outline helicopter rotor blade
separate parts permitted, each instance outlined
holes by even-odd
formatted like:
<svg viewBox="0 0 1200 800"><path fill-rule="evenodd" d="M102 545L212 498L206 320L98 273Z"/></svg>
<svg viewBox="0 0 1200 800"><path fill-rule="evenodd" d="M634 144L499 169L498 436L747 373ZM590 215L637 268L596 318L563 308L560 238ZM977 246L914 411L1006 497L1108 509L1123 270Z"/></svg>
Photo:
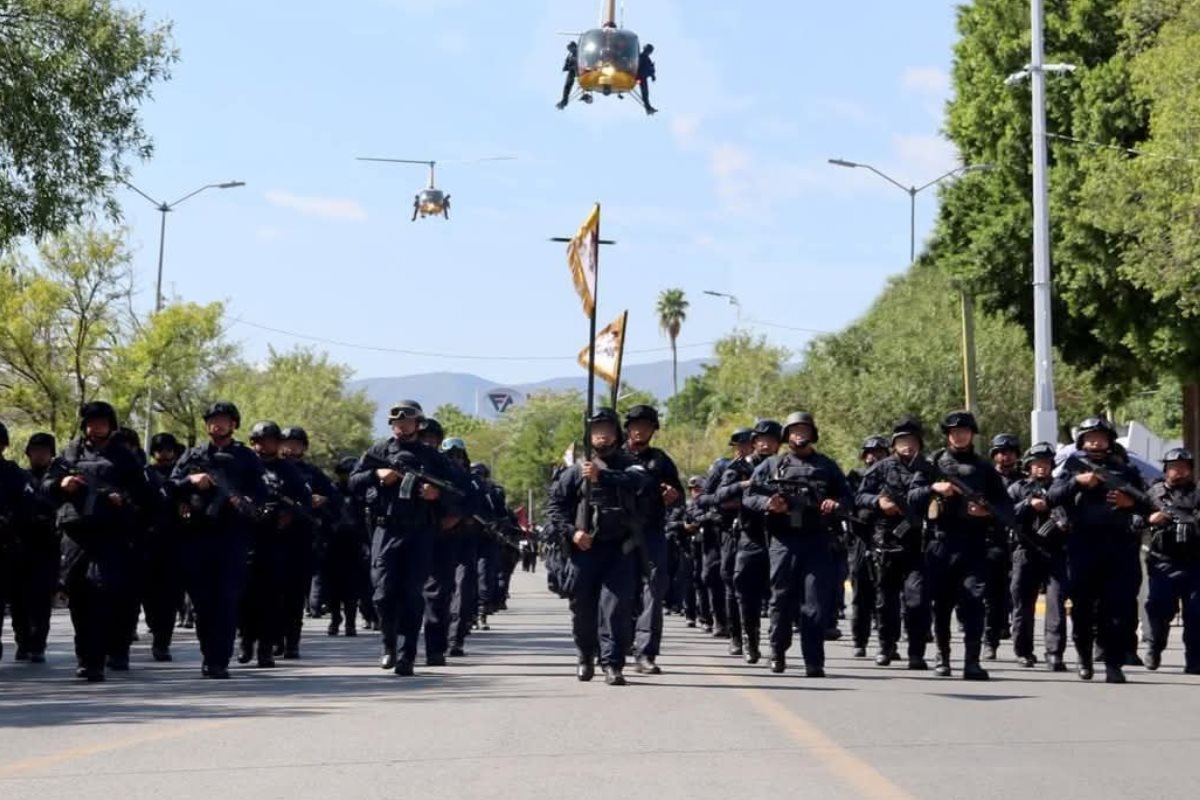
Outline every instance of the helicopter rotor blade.
<svg viewBox="0 0 1200 800"><path fill-rule="evenodd" d="M356 157L356 160L370 162L398 163L423 165L432 167L437 162L429 160L416 160L387 158L365 157Z"/></svg>
<svg viewBox="0 0 1200 800"><path fill-rule="evenodd" d="M495 157L489 157L470 159L457 159L437 162L440 164L468 164L498 161L512 161L518 159L514 156L497 156Z"/></svg>

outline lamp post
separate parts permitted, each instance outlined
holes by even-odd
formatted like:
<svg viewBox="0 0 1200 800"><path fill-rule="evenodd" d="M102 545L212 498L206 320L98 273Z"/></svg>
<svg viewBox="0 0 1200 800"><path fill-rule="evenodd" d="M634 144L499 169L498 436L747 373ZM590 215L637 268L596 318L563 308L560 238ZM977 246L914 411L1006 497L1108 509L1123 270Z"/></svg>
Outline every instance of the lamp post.
<svg viewBox="0 0 1200 800"><path fill-rule="evenodd" d="M1075 64L1044 64L1044 17L1042 0L1031 0L1031 62L1023 69L1009 76L1005 81L1006 85L1015 86L1029 79L1032 91L1033 219L1033 239L1034 349L1035 367L1034 407L1031 415L1032 441L1058 442L1058 422L1053 379L1050 238L1048 203L1045 80L1046 73L1064 74L1074 72Z"/></svg>
<svg viewBox="0 0 1200 800"><path fill-rule="evenodd" d="M740 325L742 316L742 307L738 299L735 295L709 290L703 290L703 294L715 297L727 299L735 309L738 324Z"/></svg>
<svg viewBox="0 0 1200 800"><path fill-rule="evenodd" d="M960 166L920 186L907 186L871 165L833 157L828 163L841 167L866 169L908 194L910 199L910 264L915 262L916 220L916 199L919 194L949 178L974 172L989 171L994 167L989 164L977 164ZM973 300L965 290L960 289L964 391L965 407L973 413L977 413L976 364L974 333Z"/></svg>
<svg viewBox="0 0 1200 800"><path fill-rule="evenodd" d="M231 181L220 183L207 184L191 192L172 202L158 201L128 181L122 181L126 186L151 203L161 213L160 236L157 269L155 305L154 310L156 314L161 312L163 304L162 287L165 247L166 215L184 202L209 189L229 189L242 187L246 185L243 181ZM149 440L152 434L153 398L153 390L149 389L147 395L144 446L149 448Z"/></svg>

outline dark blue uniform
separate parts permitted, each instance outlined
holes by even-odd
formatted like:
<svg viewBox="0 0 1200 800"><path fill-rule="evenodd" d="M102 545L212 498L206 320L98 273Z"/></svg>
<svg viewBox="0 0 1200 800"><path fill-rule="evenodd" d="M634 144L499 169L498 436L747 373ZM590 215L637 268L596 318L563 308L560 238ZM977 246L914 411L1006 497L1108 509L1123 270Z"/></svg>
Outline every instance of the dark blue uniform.
<svg viewBox="0 0 1200 800"><path fill-rule="evenodd" d="M1015 654L1020 659L1033 659L1034 629L1036 601L1042 586L1046 586L1046 609L1044 625L1045 655L1056 663L1063 657L1066 641L1066 625L1067 567L1066 550L1067 532L1051 518L1052 510L1038 514L1030 504L1035 498L1048 501L1052 479L1038 481L1030 477L1009 485L1019 529L1012 560L1011 597L1013 608L1013 641Z"/></svg>
<svg viewBox="0 0 1200 800"><path fill-rule="evenodd" d="M770 563L767 551L766 534L761 516L744 505L745 487L758 463L754 455L733 460L723 475L716 496L719 505L738 503L737 517L732 531L735 535L733 546L732 580L737 602L737 617L746 646L754 653L759 647L762 608L770 590ZM743 644L735 637L731 643L731 651L737 653ZM734 619L731 615L731 637Z"/></svg>
<svg viewBox="0 0 1200 800"><path fill-rule="evenodd" d="M18 550L18 534L27 529L34 514L34 489L30 481L30 476L16 464L0 456L0 632L2 632L6 604L10 598L17 604L15 591L18 584L16 571L25 567L14 559ZM18 649L22 649L22 644L18 638ZM4 651L0 644L0 655Z"/></svg>
<svg viewBox="0 0 1200 800"><path fill-rule="evenodd" d="M1194 520L1200 505L1200 492L1193 481L1173 488L1160 481L1149 489L1151 497L1164 507L1187 518L1193 522L1170 522L1164 525L1151 527L1148 546L1147 565L1149 585L1145 608L1148 621L1148 645L1152 662L1156 664L1168 643L1170 624L1178 609L1182 606L1185 671L1191 674L1200 674L1200 538Z"/></svg>
<svg viewBox="0 0 1200 800"><path fill-rule="evenodd" d="M715 625L715 635L720 638L733 636L737 641L741 640L741 628L733 579L733 572L736 555L736 536L733 529L737 515L736 510L722 509L715 496L723 476L731 461L727 459L717 459L705 477L703 492L696 500L696 505L701 512L719 510L720 518L719 524L704 527L698 540L702 551L699 584L701 595L701 610L707 605L712 619L705 619L706 628ZM726 571L726 552L728 552L728 568Z"/></svg>
<svg viewBox="0 0 1200 800"><path fill-rule="evenodd" d="M165 660L172 642L178 609L184 599L182 564L180 559L179 518L176 508L175 485L170 481L173 464L160 469L157 465L148 465L144 471L153 495L153 501L145 516L146 532L144 554L145 565L143 587L143 604L147 623L152 635L152 645L156 658Z"/></svg>
<svg viewBox="0 0 1200 800"><path fill-rule="evenodd" d="M650 568L650 576L642 576L641 609L636 621L635 651L638 656L656 659L660 653L663 625L663 604L670 581L669 551L665 528L667 511L662 499L661 487L672 486L682 498L684 492L676 466L668 454L656 447L647 447L639 452L627 451L632 458L644 468L654 481L655 490L645 493L646 518L643 528L644 541Z"/></svg>
<svg viewBox="0 0 1200 800"><path fill-rule="evenodd" d="M55 505L51 497L41 487L46 473L44 469L31 471L25 478L34 488L34 495L25 513L20 511L10 522L10 531L0 533L0 606L4 601L4 571L8 569L9 598L12 608L12 623L18 658L28 657L40 662L44 658L49 630L54 594L57 586L60 556L60 540L55 527ZM0 482L7 481L11 492L20 476L11 467L5 466L8 478L0 478ZM8 514L11 510L0 500L0 515ZM6 534L8 538L8 551L4 553ZM12 462L0 461L9 466Z"/></svg>

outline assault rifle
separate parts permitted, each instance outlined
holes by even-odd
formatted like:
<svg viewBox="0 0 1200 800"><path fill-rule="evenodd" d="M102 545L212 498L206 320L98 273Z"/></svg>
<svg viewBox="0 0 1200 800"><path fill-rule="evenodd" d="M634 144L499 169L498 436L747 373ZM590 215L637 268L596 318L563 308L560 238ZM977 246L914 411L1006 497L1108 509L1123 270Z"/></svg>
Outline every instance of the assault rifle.
<svg viewBox="0 0 1200 800"><path fill-rule="evenodd" d="M262 514L249 497L235 493L227 471L235 459L231 453L217 452L212 455L208 462L191 464L188 475L207 474L213 487L205 492L206 498L199 493L194 494L195 501L193 505L212 521L218 519L226 507L232 505L236 513L252 521L260 521ZM233 502L236 497L238 502Z"/></svg>
<svg viewBox="0 0 1200 800"><path fill-rule="evenodd" d="M778 477L771 477L764 483L773 493L783 496L788 502L789 523L792 527L799 528L803 527L805 520L805 512L814 513L822 517L831 517L842 525L848 524L851 520L850 512L841 506L829 515L822 514L820 508L823 501L828 498L826 485L822 482L805 479L797 479Z"/></svg>
<svg viewBox="0 0 1200 800"><path fill-rule="evenodd" d="M937 478L951 484L966 501L985 509L996 521L1006 529L1010 531L1018 529L1017 522L1010 512L1006 510L1002 511L990 501L981 493L971 487L963 481L963 477L969 477L975 474L975 468L964 464L944 465L940 463L937 466Z"/></svg>
<svg viewBox="0 0 1200 800"><path fill-rule="evenodd" d="M1096 474L1101 480L1103 487L1108 491L1116 491L1127 495L1143 507L1154 507L1158 506L1147 493L1123 478L1115 474L1103 465L1097 464L1073 454L1063 464L1064 471L1073 476L1090 472Z"/></svg>
<svg viewBox="0 0 1200 800"><path fill-rule="evenodd" d="M1172 540L1174 544L1182 546L1197 543L1200 539L1197 532L1197 517L1195 508L1184 508L1158 500L1153 502L1155 509L1167 515L1170 519Z"/></svg>
<svg viewBox="0 0 1200 800"><path fill-rule="evenodd" d="M421 483L435 486L441 493L459 501L468 499L465 491L448 480L430 474L416 458L403 453L391 458L382 458L366 452L361 460L362 466L368 469L390 469L400 474L401 478L396 496L398 499L411 500L419 496Z"/></svg>

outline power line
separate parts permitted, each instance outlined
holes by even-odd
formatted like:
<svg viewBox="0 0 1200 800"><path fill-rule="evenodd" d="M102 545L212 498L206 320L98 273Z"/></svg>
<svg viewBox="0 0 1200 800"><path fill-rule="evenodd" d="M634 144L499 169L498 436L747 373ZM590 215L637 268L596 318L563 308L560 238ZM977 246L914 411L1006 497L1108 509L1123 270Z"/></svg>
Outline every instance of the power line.
<svg viewBox="0 0 1200 800"><path fill-rule="evenodd" d="M1197 159L1178 156L1168 156L1113 144L1108 144L1076 138L1071 136L1047 132L1046 137L1100 149L1108 149L1142 157L1157 158L1168 160L1182 161L1188 163L1198 163Z"/></svg>

